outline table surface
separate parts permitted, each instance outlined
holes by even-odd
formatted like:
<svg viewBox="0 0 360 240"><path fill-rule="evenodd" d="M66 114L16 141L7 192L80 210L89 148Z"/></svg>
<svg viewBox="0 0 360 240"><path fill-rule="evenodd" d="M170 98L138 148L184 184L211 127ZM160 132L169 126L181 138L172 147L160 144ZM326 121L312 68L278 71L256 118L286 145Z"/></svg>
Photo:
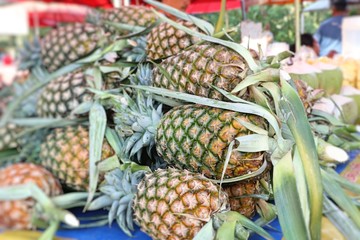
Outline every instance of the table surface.
<svg viewBox="0 0 360 240"><path fill-rule="evenodd" d="M81 240L111 240L115 239L128 240L150 240L151 238L147 235L139 230L137 227L136 230L133 234L133 237L129 237L121 231L116 222L114 222L111 227L107 226L89 228L75 229L62 229L57 232L57 236ZM282 237L281 229L277 219L270 224L271 227L263 227L276 239L281 239ZM353 160L359 153L360 155L360 150L349 151L350 160ZM74 214L80 217L85 215L81 212L81 209L73 209ZM346 164L342 164L338 165L336 171L341 172L346 166L348 162ZM265 238L263 238L257 235L250 236L250 240L261 240ZM88 216L92 216L98 214L105 213L103 212L90 212L84 214Z"/></svg>

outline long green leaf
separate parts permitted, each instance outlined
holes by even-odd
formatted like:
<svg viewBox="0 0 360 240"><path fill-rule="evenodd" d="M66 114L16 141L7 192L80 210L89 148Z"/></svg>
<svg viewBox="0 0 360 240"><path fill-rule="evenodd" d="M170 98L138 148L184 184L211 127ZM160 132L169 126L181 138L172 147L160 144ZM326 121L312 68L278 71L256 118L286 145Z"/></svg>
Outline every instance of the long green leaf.
<svg viewBox="0 0 360 240"><path fill-rule="evenodd" d="M336 204L344 210L350 217L359 228L360 228L360 212L359 210L352 201L346 194L344 191L337 182L332 180L328 173L326 171L322 170L321 172L323 181L323 185L326 192L336 203Z"/></svg>
<svg viewBox="0 0 360 240"><path fill-rule="evenodd" d="M252 152L269 151L270 149L269 141L270 141L268 136L267 135L259 134L248 134L250 135L246 135L238 137L236 139L239 143L238 148L237 146L236 150L244 152Z"/></svg>
<svg viewBox="0 0 360 240"><path fill-rule="evenodd" d="M195 236L193 239L194 240L214 239L215 233L214 229L213 228L213 221L211 218L210 221L204 225L201 229Z"/></svg>
<svg viewBox="0 0 360 240"><path fill-rule="evenodd" d="M232 91L232 93L236 93L244 89L249 86L254 85L261 82L271 82L278 81L279 79L279 71L278 69L268 68L270 69L266 69L260 72L255 73L251 75L249 75L235 87Z"/></svg>
<svg viewBox="0 0 360 240"><path fill-rule="evenodd" d="M282 107L284 122L286 122L293 136L301 158L303 168L306 169L305 174L309 194L310 216L310 231L311 239L320 239L321 231L322 205L322 195L323 191L321 181L320 168L319 168L317 151L314 139L306 115L303 105L296 91L291 87L287 81L291 77L286 73L281 71L281 86L283 94L283 98L280 102L280 106Z"/></svg>
<svg viewBox="0 0 360 240"><path fill-rule="evenodd" d="M310 222L310 211L309 200L308 196L306 180L305 175L305 171L303 167L301 159L300 154L297 148L295 146L295 149L293 159L294 170L297 186L297 188L301 205L306 226L309 226Z"/></svg>
<svg viewBox="0 0 360 240"><path fill-rule="evenodd" d="M185 13L169 6L165 4L163 4L158 1L149 0L145 0L143 1L149 4L167 12L181 19L192 22L199 28L204 32L209 35L212 35L214 32L214 27L208 22L196 17Z"/></svg>
<svg viewBox="0 0 360 240"><path fill-rule="evenodd" d="M349 217L345 212L341 211L341 209L332 202L329 198L325 197L324 198L324 212L325 214L328 218L340 231L345 237L347 239L357 239L360 235L360 230Z"/></svg>
<svg viewBox="0 0 360 240"><path fill-rule="evenodd" d="M310 239L308 233L300 203L299 196L297 189L296 181L292 163L291 150L274 166L273 175L274 194L275 204L277 208L280 225L285 238L288 239Z"/></svg>
<svg viewBox="0 0 360 240"><path fill-rule="evenodd" d="M87 204L84 209L87 209L93 198L97 188L99 176L99 170L96 165L97 162L101 160L103 142L105 134L106 124L107 119L105 111L103 107L97 102L95 102L92 107L90 111L89 120L90 121L89 138L89 195L87 200Z"/></svg>
<svg viewBox="0 0 360 240"><path fill-rule="evenodd" d="M334 170L330 168L327 168L326 171L332 179L338 182L342 187L347 189L355 193L360 195L360 185L355 183L351 182L345 178L341 176Z"/></svg>

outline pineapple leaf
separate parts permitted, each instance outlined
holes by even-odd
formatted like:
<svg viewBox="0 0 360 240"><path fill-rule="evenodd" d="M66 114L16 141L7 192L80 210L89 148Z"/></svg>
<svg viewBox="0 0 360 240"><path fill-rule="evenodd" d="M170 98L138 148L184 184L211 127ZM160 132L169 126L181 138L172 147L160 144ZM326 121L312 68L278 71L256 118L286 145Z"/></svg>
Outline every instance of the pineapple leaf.
<svg viewBox="0 0 360 240"><path fill-rule="evenodd" d="M301 160L299 152L297 147L294 147L293 163L297 189L299 194L299 198L301 206L303 213L304 219L306 226L309 226L310 222L310 208L308 199L308 195L306 183L306 179L304 173L304 169Z"/></svg>
<svg viewBox="0 0 360 240"><path fill-rule="evenodd" d="M227 150L226 157L225 159L223 168L221 177L220 182L220 186L221 186L225 175L228 164L230 160L231 155L233 150L233 147L235 143L235 141L232 141L229 145L229 146ZM220 188L219 191L221 191Z"/></svg>
<svg viewBox="0 0 360 240"><path fill-rule="evenodd" d="M275 203L277 207L278 215L281 228L285 238L288 239L297 239L300 235L307 239L311 239L307 236L309 236L303 215L299 198L299 195L297 191L296 181L293 170L294 168L292 162L291 151L289 151L275 166L274 164L273 177L274 193Z"/></svg>
<svg viewBox="0 0 360 240"><path fill-rule="evenodd" d="M160 9L173 15L181 19L192 22L200 29L206 33L206 34L211 35L214 33L214 27L208 22L196 17L185 13L169 6L165 4L163 4L157 1L150 0L146 0L143 2L145 2Z"/></svg>
<svg viewBox="0 0 360 240"><path fill-rule="evenodd" d="M98 168L100 172L106 172L114 169L119 167L120 166L120 162L119 159L116 154L112 156L101 161L97 164L97 168Z"/></svg>
<svg viewBox="0 0 360 240"><path fill-rule="evenodd" d="M251 86L261 82L275 82L279 81L279 70L277 69L269 68L259 72L249 75L235 87L232 91L232 93L236 93L239 92L249 86Z"/></svg>
<svg viewBox="0 0 360 240"><path fill-rule="evenodd" d="M195 236L193 239L194 240L214 239L215 235L215 232L213 226L213 220L211 219L207 222Z"/></svg>
<svg viewBox="0 0 360 240"><path fill-rule="evenodd" d="M88 193L84 192L74 192L72 193L68 193L58 196L52 197L51 199L54 203L55 205L64 209L66 209L70 208L71 205L77 202L86 200Z"/></svg>
<svg viewBox="0 0 360 240"><path fill-rule="evenodd" d="M254 97L256 103L263 107L267 109L274 114L271 105L266 96L258 87L253 86L249 86L251 92Z"/></svg>
<svg viewBox="0 0 360 240"><path fill-rule="evenodd" d="M279 101L280 103L281 93L279 86L276 83L272 82L265 82L261 84L270 93L273 100L274 106L275 104L275 109L276 113L278 113L280 112Z"/></svg>
<svg viewBox="0 0 360 240"><path fill-rule="evenodd" d="M325 195L324 200L324 213L333 224L341 231L345 238L346 239L357 239L360 234L360 230L359 229L354 222L350 219L348 215L344 212L335 204L327 197Z"/></svg>
<svg viewBox="0 0 360 240"><path fill-rule="evenodd" d="M235 240L235 235L236 221L232 220L233 221L229 220L231 221L224 221L222 225L221 225L217 231L215 240Z"/></svg>
<svg viewBox="0 0 360 240"><path fill-rule="evenodd" d="M242 125L248 129L258 134L267 135L268 135L268 131L267 131L264 129L251 123L252 122L244 121L240 118L235 118L235 120L239 122Z"/></svg>
<svg viewBox="0 0 360 240"><path fill-rule="evenodd" d="M308 188L309 195L310 217L310 224L309 226L311 238L320 239L320 234L322 211L322 195L323 191L321 181L320 166L319 168L317 151L313 136L306 115L303 105L295 89L291 87L287 80L291 79L289 75L286 72L280 71L281 88L283 93L283 97L280 102L284 122L286 122L290 129L298 149L305 172L305 176ZM283 206L289 206L288 204Z"/></svg>
<svg viewBox="0 0 360 240"><path fill-rule="evenodd" d="M89 112L92 106L93 102L94 101L85 101L81 103L80 103L76 108L71 111L70 115L78 114L79 115L84 114Z"/></svg>
<svg viewBox="0 0 360 240"><path fill-rule="evenodd" d="M331 168L328 168L325 170L332 179L337 181L342 187L347 189L348 190L357 194L360 194L360 185L355 183L351 182L345 178L335 172L335 170Z"/></svg>
<svg viewBox="0 0 360 240"><path fill-rule="evenodd" d="M347 196L346 195L344 191L337 182L333 181L329 175L326 171L322 170L321 172L323 181L324 188L327 194L331 197L333 201L347 213L357 226L359 229L360 227L360 212L359 210L349 197Z"/></svg>
<svg viewBox="0 0 360 240"><path fill-rule="evenodd" d="M89 146L90 144L89 151L89 195L87 200L87 204L84 209L87 209L89 205L95 194L98 182L99 174L99 170L96 165L97 162L101 160L103 140L104 138L106 127L106 114L104 109L99 103L95 102L92 107L90 111L89 120L90 124L89 131Z"/></svg>
<svg viewBox="0 0 360 240"><path fill-rule="evenodd" d="M269 151L270 149L269 142L269 138L267 135L259 134L248 134L250 135L246 135L238 137L236 139L239 143L239 145L235 150L242 152L250 152Z"/></svg>

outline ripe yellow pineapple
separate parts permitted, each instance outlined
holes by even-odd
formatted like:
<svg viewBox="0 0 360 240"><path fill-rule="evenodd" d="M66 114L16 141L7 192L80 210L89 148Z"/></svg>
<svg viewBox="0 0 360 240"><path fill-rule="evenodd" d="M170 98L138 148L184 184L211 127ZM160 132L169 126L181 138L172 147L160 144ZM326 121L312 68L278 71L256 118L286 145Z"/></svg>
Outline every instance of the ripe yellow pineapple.
<svg viewBox="0 0 360 240"><path fill-rule="evenodd" d="M45 142L41 144L40 158L43 166L50 170L60 181L60 182L73 189L82 191L88 189L89 179L89 132L84 126L70 126L65 128L57 128L47 136ZM102 151L102 159L105 159L115 154L110 145L104 140Z"/></svg>
<svg viewBox="0 0 360 240"><path fill-rule="evenodd" d="M132 172L128 167L126 170L117 169L106 174L104 183L100 186L101 196L92 202L90 209L97 209L105 207L115 214L109 213L111 220L116 219L120 227L129 235L133 229L133 220L137 223L143 231L150 235L154 239L192 239L205 223L209 221L213 214L226 208L227 202L227 197L225 193L219 189L219 186L213 183L199 174L195 174L184 170L179 170L171 168L167 169L159 169L151 173L147 173L144 178L145 171Z"/></svg>
<svg viewBox="0 0 360 240"><path fill-rule="evenodd" d="M42 167L29 163L19 163L0 169L0 187L5 187L18 185L28 183L34 183L49 196L55 196L61 194L62 190L59 182L53 175ZM32 228L31 217L35 202L32 198L22 200L4 201L0 201L0 228L11 229L28 229Z"/></svg>

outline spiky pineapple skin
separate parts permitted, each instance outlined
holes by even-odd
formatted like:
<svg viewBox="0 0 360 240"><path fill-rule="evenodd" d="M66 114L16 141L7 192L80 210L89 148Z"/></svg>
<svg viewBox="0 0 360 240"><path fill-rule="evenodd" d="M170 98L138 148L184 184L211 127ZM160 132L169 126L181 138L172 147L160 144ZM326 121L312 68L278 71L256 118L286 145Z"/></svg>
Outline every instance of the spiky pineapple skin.
<svg viewBox="0 0 360 240"><path fill-rule="evenodd" d="M40 117L60 118L64 118L68 116L71 112L73 110L83 102L88 100L91 98L91 94L86 90L87 85L87 81L83 72L84 71L74 71L60 77L54 80L47 85L42 91L37 103L37 112Z"/></svg>
<svg viewBox="0 0 360 240"><path fill-rule="evenodd" d="M72 189L82 191L88 189L89 181L89 132L84 126L70 126L65 128L57 128L51 133L47 137L45 142L41 144L40 157L43 166L50 170L63 184ZM104 140L101 159L105 159L115 154L114 151L108 143Z"/></svg>
<svg viewBox="0 0 360 240"><path fill-rule="evenodd" d="M192 36L181 30L177 29L168 23L164 22L153 28L147 36L147 48L146 46L147 57L154 60L174 55L194 44L200 40L198 37ZM177 20L177 24L178 23L196 32L200 32L196 25L191 22L183 20Z"/></svg>
<svg viewBox="0 0 360 240"><path fill-rule="evenodd" d="M248 195L258 194L260 185L259 181L242 181L232 184L223 185L224 191L228 194L229 198L229 202L231 210L236 211L249 218L253 217L255 213L255 210L257 199Z"/></svg>
<svg viewBox="0 0 360 240"><path fill-rule="evenodd" d="M194 174L187 171L180 170L169 168L171 169L160 169L146 176L139 184L137 193L133 203L134 209L135 220L144 232L148 234L154 239L192 239L201 228L210 218L213 213L218 211L227 204L227 196L221 191L219 191L219 187L199 174Z"/></svg>
<svg viewBox="0 0 360 240"><path fill-rule="evenodd" d="M18 143L16 134L17 135L22 129L22 128L12 123L8 123L1 127L0 128L0 151L3 150L13 148L17 148L19 144Z"/></svg>
<svg viewBox="0 0 360 240"><path fill-rule="evenodd" d="M136 26L147 27L154 23L157 19L156 14L150 9L146 7L142 6L123 6L125 7L118 8L106 9L101 15L101 20L116 23L123 23L129 25ZM113 26L111 26L105 22L104 24L106 33L107 32L115 33L118 32Z"/></svg>
<svg viewBox="0 0 360 240"><path fill-rule="evenodd" d="M99 29L95 26L88 23L83 24L81 23L75 23L62 26L57 28L50 31L41 41L41 53L43 65L46 67L49 72L53 72L60 68L69 64L81 58L86 56L92 52L97 48L97 42L99 39Z"/></svg>
<svg viewBox="0 0 360 240"><path fill-rule="evenodd" d="M238 122L236 118L249 122L267 130L267 125L264 119L255 115L245 114L199 105L182 105L171 110L164 115L157 129L156 136L156 149L159 155L163 157L168 163L173 164L179 168L186 169L193 172L201 173L210 178L220 179L221 177L228 147L231 142L237 137L254 133ZM234 177L243 175L250 172L256 171L263 163L263 152L247 153L243 152L233 151L225 173L225 177ZM238 143L233 146L236 147Z"/></svg>
<svg viewBox="0 0 360 240"><path fill-rule="evenodd" d="M217 44L207 44L196 45L189 49L181 52L164 60L159 66L154 68L153 73L153 86L180 92L183 92L209 98L221 100L227 100L223 95L212 87L212 85L229 92L233 90L237 84L241 82L247 73L248 68L244 58L232 50ZM250 96L245 95L241 97L248 100ZM164 74L164 69L167 74Z"/></svg>
<svg viewBox="0 0 360 240"><path fill-rule="evenodd" d="M31 163L19 163L0 169L0 187L5 187L29 183L33 183L43 190L45 194L51 197L61 194L62 192L61 186L59 182L52 174L42 167ZM0 201L0 229L4 228L7 229L29 229L32 227L31 220L31 216L32 210L35 205L35 201L31 198L22 200L4 201Z"/></svg>

